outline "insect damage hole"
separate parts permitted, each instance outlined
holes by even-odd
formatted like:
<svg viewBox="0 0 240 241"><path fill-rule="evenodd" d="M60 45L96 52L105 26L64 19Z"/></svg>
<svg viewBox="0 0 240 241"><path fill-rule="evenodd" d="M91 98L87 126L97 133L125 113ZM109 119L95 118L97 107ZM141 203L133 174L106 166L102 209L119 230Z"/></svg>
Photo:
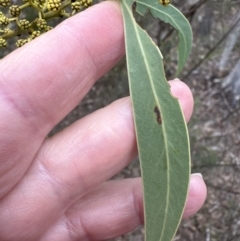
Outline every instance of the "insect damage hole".
<svg viewBox="0 0 240 241"><path fill-rule="evenodd" d="M154 112L156 115L156 119L158 124L161 125L162 123L161 115L158 107L156 105L154 108Z"/></svg>

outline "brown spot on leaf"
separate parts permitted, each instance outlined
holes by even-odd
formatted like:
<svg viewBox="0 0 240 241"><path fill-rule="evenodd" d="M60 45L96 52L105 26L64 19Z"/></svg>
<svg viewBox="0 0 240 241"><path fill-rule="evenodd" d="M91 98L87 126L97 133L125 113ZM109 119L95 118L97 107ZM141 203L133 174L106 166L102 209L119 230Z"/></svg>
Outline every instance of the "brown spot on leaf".
<svg viewBox="0 0 240 241"><path fill-rule="evenodd" d="M156 115L156 119L158 124L161 125L162 123L161 115L158 107L156 105L154 108L154 112Z"/></svg>

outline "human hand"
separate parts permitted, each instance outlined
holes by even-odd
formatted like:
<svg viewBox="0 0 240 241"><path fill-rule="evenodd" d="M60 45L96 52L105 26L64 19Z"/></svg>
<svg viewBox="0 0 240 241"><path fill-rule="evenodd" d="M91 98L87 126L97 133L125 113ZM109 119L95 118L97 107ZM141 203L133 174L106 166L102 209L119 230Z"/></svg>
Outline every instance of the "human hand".
<svg viewBox="0 0 240 241"><path fill-rule="evenodd" d="M89 90L96 80L113 67L124 54L124 45L123 26L120 8L116 2L103 2L65 21L53 30L47 33L12 53L0 61L0 106L1 110L0 127L0 241L47 241L102 240L116 237L132 230L143 222L143 208L141 182L140 178L106 181L130 163L137 153L136 143L130 99L126 98L120 100L79 120L61 132L50 138L45 139L50 130L79 103ZM206 194L206 187L201 177L193 175L190 182L188 198L184 214L187 217L197 212L204 202ZM176 80L171 82L171 89L173 94L178 97L187 120L191 117L193 102L191 93L187 86L181 82Z"/></svg>

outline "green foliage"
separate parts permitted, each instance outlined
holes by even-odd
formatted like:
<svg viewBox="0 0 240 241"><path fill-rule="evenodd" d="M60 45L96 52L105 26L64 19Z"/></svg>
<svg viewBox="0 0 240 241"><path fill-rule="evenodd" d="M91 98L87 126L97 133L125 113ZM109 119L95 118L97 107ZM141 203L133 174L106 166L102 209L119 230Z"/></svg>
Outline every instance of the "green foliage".
<svg viewBox="0 0 240 241"><path fill-rule="evenodd" d="M153 16L160 19L165 22L170 24L171 25L177 30L179 35L178 58L178 66L177 75L180 73L184 66L189 56L191 50L192 42L192 32L191 27L189 23L185 18L180 11L177 10L174 6L170 5L167 7L165 7L160 4L155 0L147 0L149 1L143 0L137 0L137 10L140 14L144 15L144 13L148 10L150 11Z"/></svg>
<svg viewBox="0 0 240 241"><path fill-rule="evenodd" d="M190 172L190 152L187 127L178 100L171 95L169 85L166 80L160 51L145 31L138 26L133 16L132 10L133 0L124 0L121 2L124 20L125 30L125 39L129 82L134 114L140 162L143 181L144 193L145 230L146 241L171 241L175 234L181 219L185 204L187 195ZM186 19L172 6L164 7L155 1L149 0L144 2L137 0L137 11L143 15L148 8L153 15L173 25L180 33L179 55L180 54L178 71L180 71L184 65L190 52L192 36L191 29Z"/></svg>

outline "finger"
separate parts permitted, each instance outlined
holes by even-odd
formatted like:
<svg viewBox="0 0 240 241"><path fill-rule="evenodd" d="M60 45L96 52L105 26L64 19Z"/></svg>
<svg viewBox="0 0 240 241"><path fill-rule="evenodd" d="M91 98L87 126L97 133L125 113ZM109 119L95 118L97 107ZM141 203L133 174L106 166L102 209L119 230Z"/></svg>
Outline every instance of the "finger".
<svg viewBox="0 0 240 241"><path fill-rule="evenodd" d="M137 151L133 117L132 112L132 107L130 98L124 98L115 102L107 107L96 112L76 122L72 125L45 142L43 147L36 160L46 169L50 176L59 182L56 188L61 187L61 193L65 189L65 193L67 200L72 200L80 197L77 195L84 195L87 191L112 177L130 163L136 155ZM189 117L193 106L191 93L186 85L179 81L174 81L170 83L173 94L179 99L180 104L184 103L184 115ZM178 87L181 91L175 91ZM34 172L39 173L38 168ZM66 203L70 202L65 200Z"/></svg>
<svg viewBox="0 0 240 241"><path fill-rule="evenodd" d="M0 90L1 112L0 124L1 128L0 137L0 174L1 178L0 183L0 198L13 187L27 169L32 159L35 155L40 145L45 137L55 124L59 122L69 111L75 107L88 91L96 80L117 63L124 53L124 40L122 18L119 5L115 2L108 1L92 7L82 13L70 18L51 31L38 38L32 42L21 48L0 61Z"/></svg>
<svg viewBox="0 0 240 241"><path fill-rule="evenodd" d="M183 218L185 218L189 217L193 215L201 208L205 201L207 194L207 189L202 177L202 175L198 173L191 175L190 185L188 193L188 197L186 203L185 212L184 210Z"/></svg>
<svg viewBox="0 0 240 241"><path fill-rule="evenodd" d="M95 187L101 184L106 178L110 178L116 170L119 170L126 166L134 157L137 153L132 115L131 104L129 98L125 98L114 103L78 121L52 138L46 140L30 168L16 187L1 201L0 210L1 215L0 224L0 240L23 241L35 241L58 219L63 215L64 210L79 198ZM12 210L10 215L8 210Z"/></svg>
<svg viewBox="0 0 240 241"><path fill-rule="evenodd" d="M181 107L185 116L186 121L188 122L190 119L193 111L194 103L193 97L191 91L187 85L183 82L178 79L176 79L169 81L169 82L171 86L171 93L176 97L177 97L181 105Z"/></svg>
<svg viewBox="0 0 240 241"><path fill-rule="evenodd" d="M53 137L46 140L38 154L35 161L25 176L14 190L12 194L11 193L2 201L0 209L2 220L8 219L9 212L3 207L8 207L14 214L14 219L9 222L0 223L0 235L8 235L13 228L17 234L18 241L23 240L31 241L31 237L37 237L61 216L66 208L86 193L114 175L131 162L137 152L132 112L131 103L129 98L124 98L78 121ZM187 94L178 97L181 98L187 98L191 102L192 96L186 93L191 93L185 90L186 86L181 89ZM25 225L28 225L28 233L21 232L21 230L25 230ZM16 197L20 196L16 204ZM173 89L175 83L171 83ZM190 108L193 103L189 103ZM32 220L30 224L28 220Z"/></svg>
<svg viewBox="0 0 240 241"><path fill-rule="evenodd" d="M144 215L143 211L142 186L140 178L136 178L134 179L130 179L110 181L104 184L97 189L82 198L68 209L65 214L65 218L56 224L41 240L47 241L54 240L62 241L83 240L104 240L117 237L133 230L143 223ZM190 181L188 198L184 212L184 216L187 217L194 214L200 209L204 202L206 197L206 187L202 178L193 174Z"/></svg>
<svg viewBox="0 0 240 241"><path fill-rule="evenodd" d="M51 177L60 182L61 192L65 189L66 198L72 200L78 195L83 195L87 191L112 177L130 163L135 156L137 152L135 132L131 102L129 97L117 101L107 107L96 112L78 121L53 137L47 140L38 155L37 160L47 171ZM170 82L173 95L178 98L181 105L183 104L183 110L186 118L190 118L193 107L193 100L192 95L188 87L182 81L175 81ZM39 173L38 168L34 172Z"/></svg>

